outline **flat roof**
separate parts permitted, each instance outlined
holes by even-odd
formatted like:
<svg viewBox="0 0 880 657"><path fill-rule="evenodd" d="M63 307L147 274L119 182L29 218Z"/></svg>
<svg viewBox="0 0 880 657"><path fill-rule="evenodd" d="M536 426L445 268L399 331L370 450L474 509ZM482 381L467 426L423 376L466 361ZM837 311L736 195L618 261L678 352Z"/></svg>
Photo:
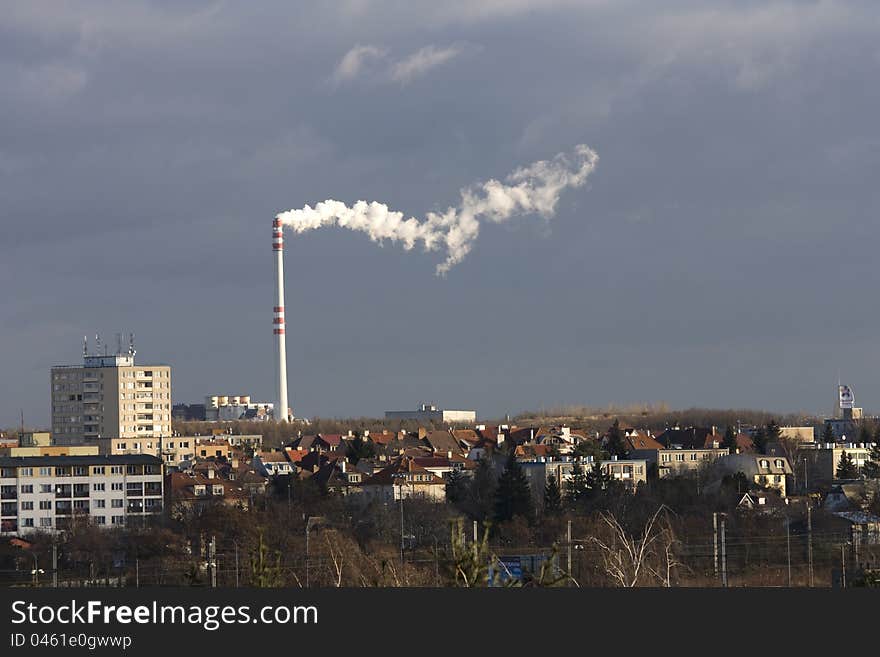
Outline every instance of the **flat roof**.
<svg viewBox="0 0 880 657"><path fill-rule="evenodd" d="M30 467L53 466L96 465L159 465L163 462L157 457L143 454L132 454L130 455L82 455L60 456L34 456L0 457L0 467Z"/></svg>

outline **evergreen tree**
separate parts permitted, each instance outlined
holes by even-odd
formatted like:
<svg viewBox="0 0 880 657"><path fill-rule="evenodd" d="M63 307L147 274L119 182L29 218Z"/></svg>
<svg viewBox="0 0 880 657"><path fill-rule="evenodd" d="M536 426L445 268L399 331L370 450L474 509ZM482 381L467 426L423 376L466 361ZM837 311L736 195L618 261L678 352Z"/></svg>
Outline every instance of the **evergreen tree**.
<svg viewBox="0 0 880 657"><path fill-rule="evenodd" d="M464 476L460 470L454 469L447 475L445 487L446 501L459 509L467 499L467 488Z"/></svg>
<svg viewBox="0 0 880 657"><path fill-rule="evenodd" d="M487 457L483 457L479 462L471 483L467 508L467 512L471 520L477 520L482 522L490 518L494 506L497 483L491 463Z"/></svg>
<svg viewBox="0 0 880 657"><path fill-rule="evenodd" d="M826 422L823 429L822 436L822 443L832 443L836 441L836 437L833 430L832 426L830 422Z"/></svg>
<svg viewBox="0 0 880 657"><path fill-rule="evenodd" d="M585 481L590 497L595 497L607 489L614 479L602 467L601 462L596 460L586 475Z"/></svg>
<svg viewBox="0 0 880 657"><path fill-rule="evenodd" d="M781 429L774 419L772 419L766 424L765 431L766 440L765 445L768 444L778 443L780 441L781 433Z"/></svg>
<svg viewBox="0 0 880 657"><path fill-rule="evenodd" d="M836 473L836 479L855 479L858 475L858 471L852 459L846 451L844 451L841 456Z"/></svg>
<svg viewBox="0 0 880 657"><path fill-rule="evenodd" d="M360 436L356 436L353 440L349 441L346 452L346 456L355 466L359 460L373 458L375 455L375 450L372 441L365 440Z"/></svg>
<svg viewBox="0 0 880 657"><path fill-rule="evenodd" d="M514 451L511 450L504 470L498 482L495 500L495 520L499 523L511 520L515 516L521 516L530 521L534 518L534 508L530 485L527 477L522 467L516 459Z"/></svg>
<svg viewBox="0 0 880 657"><path fill-rule="evenodd" d="M863 468L863 474L870 479L880 479L880 441L875 440L874 444L869 454L869 459L865 464Z"/></svg>
<svg viewBox="0 0 880 657"><path fill-rule="evenodd" d="M568 507L574 507L585 498L587 491L587 486L586 477L580 464L575 463L572 470L571 477L565 483L565 502Z"/></svg>
<svg viewBox="0 0 880 657"><path fill-rule="evenodd" d="M560 514L562 509L562 501L561 492L556 478L552 473L547 480L544 491L544 512L546 515L555 516Z"/></svg>
<svg viewBox="0 0 880 657"><path fill-rule="evenodd" d="M623 434L619 426L619 420L615 419L611 427L608 431L606 439L606 451L612 456L616 456L619 458L625 458L627 451Z"/></svg>
<svg viewBox="0 0 880 657"><path fill-rule="evenodd" d="M752 437L752 442L757 453L762 454L766 454L767 444L767 436L765 428L759 426L753 434Z"/></svg>
<svg viewBox="0 0 880 657"><path fill-rule="evenodd" d="M737 445L735 432L732 426L728 425L725 432L723 439L721 443L721 447L729 450L731 454L736 453Z"/></svg>

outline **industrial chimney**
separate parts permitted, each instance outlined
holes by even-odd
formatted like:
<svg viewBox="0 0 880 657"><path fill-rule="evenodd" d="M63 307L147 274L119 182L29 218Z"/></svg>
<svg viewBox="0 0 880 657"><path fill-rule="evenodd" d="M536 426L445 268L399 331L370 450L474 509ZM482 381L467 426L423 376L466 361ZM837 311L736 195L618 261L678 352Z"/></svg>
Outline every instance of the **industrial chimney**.
<svg viewBox="0 0 880 657"><path fill-rule="evenodd" d="M282 222L276 217L273 222L273 250L275 259L276 289L277 295L274 309L273 324L273 331L276 340L277 352L278 392L275 416L278 421L288 421L287 378L284 303L283 239Z"/></svg>

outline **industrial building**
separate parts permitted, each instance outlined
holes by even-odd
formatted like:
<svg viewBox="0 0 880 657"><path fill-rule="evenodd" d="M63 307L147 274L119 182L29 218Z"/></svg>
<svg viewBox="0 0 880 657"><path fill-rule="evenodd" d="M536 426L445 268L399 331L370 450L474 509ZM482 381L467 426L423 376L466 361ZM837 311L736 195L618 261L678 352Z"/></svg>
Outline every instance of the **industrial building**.
<svg viewBox="0 0 880 657"><path fill-rule="evenodd" d="M88 456L56 456L0 457L0 534L21 535L35 531L54 532L64 529L81 517L100 527L117 527L143 523L163 510L163 469L161 461L153 456L141 455L108 456L92 455Z"/></svg>
<svg viewBox="0 0 880 657"><path fill-rule="evenodd" d="M428 422L454 424L473 424L476 420L476 411L470 410L449 410L439 409L435 406L430 404L421 404L419 410L409 411L385 411L385 420L413 420L421 422Z"/></svg>
<svg viewBox="0 0 880 657"><path fill-rule="evenodd" d="M223 421L246 420L264 421L274 419L274 402L252 402L250 395L213 395L205 397L205 421Z"/></svg>
<svg viewBox="0 0 880 657"><path fill-rule="evenodd" d="M55 444L88 443L104 437L141 438L170 436L172 399L171 368L166 365L138 365L135 361L135 351L132 340L124 353L120 348L113 355L89 353L88 343L84 341L82 366L56 366L51 368L51 399L52 437ZM97 337L97 352L100 352L100 341Z"/></svg>

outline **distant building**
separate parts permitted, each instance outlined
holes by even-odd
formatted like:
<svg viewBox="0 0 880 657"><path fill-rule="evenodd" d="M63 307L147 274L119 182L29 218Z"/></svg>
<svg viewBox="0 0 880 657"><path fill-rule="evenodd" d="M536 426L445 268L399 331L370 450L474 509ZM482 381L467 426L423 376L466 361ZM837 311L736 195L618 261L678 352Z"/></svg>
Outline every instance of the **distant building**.
<svg viewBox="0 0 880 657"><path fill-rule="evenodd" d="M52 436L51 432L23 432L19 438L19 447L26 447L47 446L52 445Z"/></svg>
<svg viewBox="0 0 880 657"><path fill-rule="evenodd" d="M696 448L692 449L680 448L660 448L633 449L629 453L629 457L637 459L645 459L649 465L657 466L657 473L659 477L675 476L697 471L702 467L710 465L718 459L729 454L729 450L725 448Z"/></svg>
<svg viewBox="0 0 880 657"><path fill-rule="evenodd" d="M206 417L205 415L206 411L204 404L176 404L172 406L172 419L178 421L205 421Z"/></svg>
<svg viewBox="0 0 880 657"><path fill-rule="evenodd" d="M571 479L577 466L584 474L592 468L595 462L592 457L572 457L564 456L560 458L544 457L517 459L529 482L532 494L538 504L542 503L545 487L550 476L553 475L562 490ZM647 480L647 462L643 459L613 459L601 461L600 466L603 472L633 490Z"/></svg>
<svg viewBox="0 0 880 657"><path fill-rule="evenodd" d="M470 410L449 410L439 409L435 406L430 404L422 404L419 409L412 411L385 411L385 420L412 420L420 422L429 422L453 424L473 424L476 420L476 411Z"/></svg>
<svg viewBox="0 0 880 657"><path fill-rule="evenodd" d="M86 520L100 527L121 527L133 523L137 525L163 511L163 465L156 457L141 455L109 456L77 456L0 457L0 534L25 534L35 531L55 532L66 528L77 519Z"/></svg>
<svg viewBox="0 0 880 657"><path fill-rule="evenodd" d="M250 395L237 395L233 396L221 395L212 395L205 398L204 420L209 421L226 421L247 420L262 421L274 419L274 404L270 402L252 402Z"/></svg>
<svg viewBox="0 0 880 657"><path fill-rule="evenodd" d="M153 438L171 435L171 367L166 365L136 365L134 347L130 345L127 352L110 355L89 355L87 343L84 347L82 366L56 366L51 368L52 433L55 444L72 444L94 441L102 437Z"/></svg>
<svg viewBox="0 0 880 657"><path fill-rule="evenodd" d="M793 474L791 466L787 458L779 455L765 455L750 453L740 453L723 456L715 460L716 472L719 476L728 475L735 475L740 472L744 474L750 485L777 490L783 498L787 493L787 478Z"/></svg>
<svg viewBox="0 0 880 657"><path fill-rule="evenodd" d="M873 443L814 443L802 445L797 453L797 461L796 465L799 474L803 475L806 467L806 482L811 490L821 487L831 486L837 479L837 469L845 452L859 471L870 459L870 454Z"/></svg>

